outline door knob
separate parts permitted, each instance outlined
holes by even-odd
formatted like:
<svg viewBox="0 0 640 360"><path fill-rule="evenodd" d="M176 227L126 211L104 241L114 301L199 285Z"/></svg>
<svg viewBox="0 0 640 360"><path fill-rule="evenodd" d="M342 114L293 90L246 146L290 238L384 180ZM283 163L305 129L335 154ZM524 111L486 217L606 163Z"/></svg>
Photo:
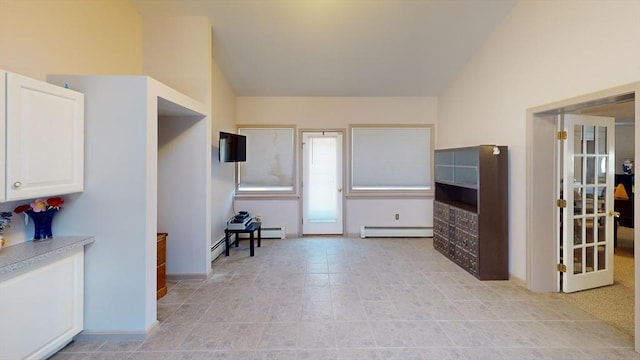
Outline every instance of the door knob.
<svg viewBox="0 0 640 360"><path fill-rule="evenodd" d="M15 182L14 182L13 186L16 188L20 188L22 185L23 184L19 181Z"/></svg>
<svg viewBox="0 0 640 360"><path fill-rule="evenodd" d="M338 187L338 192L342 192L343 188L342 187Z"/></svg>
<svg viewBox="0 0 640 360"><path fill-rule="evenodd" d="M609 215L608 213L609 216L620 217L620 212L614 211L609 211Z"/></svg>

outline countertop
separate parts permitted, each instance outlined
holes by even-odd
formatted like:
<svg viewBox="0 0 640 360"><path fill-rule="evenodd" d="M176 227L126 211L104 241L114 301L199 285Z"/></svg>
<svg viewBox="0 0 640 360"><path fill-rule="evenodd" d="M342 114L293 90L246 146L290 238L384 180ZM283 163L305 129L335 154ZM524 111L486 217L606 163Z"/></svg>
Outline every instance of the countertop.
<svg viewBox="0 0 640 360"><path fill-rule="evenodd" d="M70 251L94 242L94 237L90 236L62 236L44 240L30 241L6 247L0 250L0 275L9 273L50 258L57 255Z"/></svg>

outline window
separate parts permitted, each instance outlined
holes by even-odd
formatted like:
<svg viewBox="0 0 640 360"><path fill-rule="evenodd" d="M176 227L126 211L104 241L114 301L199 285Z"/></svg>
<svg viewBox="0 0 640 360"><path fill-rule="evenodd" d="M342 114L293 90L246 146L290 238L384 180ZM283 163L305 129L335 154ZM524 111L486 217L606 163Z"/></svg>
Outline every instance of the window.
<svg viewBox="0 0 640 360"><path fill-rule="evenodd" d="M238 129L238 133L246 136L246 162L239 163L237 180L238 192L250 193L267 192L294 192L294 166L295 152L294 141L295 127L245 127Z"/></svg>
<svg viewBox="0 0 640 360"><path fill-rule="evenodd" d="M351 131L351 192L366 191L417 191L422 192L431 190L431 162L433 150L432 131L432 125L396 125L392 126L352 126Z"/></svg>

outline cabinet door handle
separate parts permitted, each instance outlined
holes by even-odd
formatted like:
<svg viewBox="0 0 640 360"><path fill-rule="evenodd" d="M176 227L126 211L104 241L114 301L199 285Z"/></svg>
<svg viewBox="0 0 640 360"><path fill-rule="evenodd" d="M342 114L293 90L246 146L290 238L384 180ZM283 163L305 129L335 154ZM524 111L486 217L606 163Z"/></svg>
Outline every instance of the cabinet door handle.
<svg viewBox="0 0 640 360"><path fill-rule="evenodd" d="M15 188L20 188L22 185L23 184L19 181L15 182L13 183L15 184L13 184Z"/></svg>

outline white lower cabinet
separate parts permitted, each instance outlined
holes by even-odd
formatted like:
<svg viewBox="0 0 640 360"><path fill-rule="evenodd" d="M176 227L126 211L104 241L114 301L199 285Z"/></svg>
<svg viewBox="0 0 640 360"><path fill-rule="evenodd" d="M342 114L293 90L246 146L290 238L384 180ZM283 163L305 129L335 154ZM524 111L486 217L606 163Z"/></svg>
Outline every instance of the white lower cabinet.
<svg viewBox="0 0 640 360"><path fill-rule="evenodd" d="M82 248L61 258L49 261L45 264L38 264L22 270L7 279L0 278L0 339L0 360L28 359L43 359L58 351L83 329L84 255Z"/></svg>

